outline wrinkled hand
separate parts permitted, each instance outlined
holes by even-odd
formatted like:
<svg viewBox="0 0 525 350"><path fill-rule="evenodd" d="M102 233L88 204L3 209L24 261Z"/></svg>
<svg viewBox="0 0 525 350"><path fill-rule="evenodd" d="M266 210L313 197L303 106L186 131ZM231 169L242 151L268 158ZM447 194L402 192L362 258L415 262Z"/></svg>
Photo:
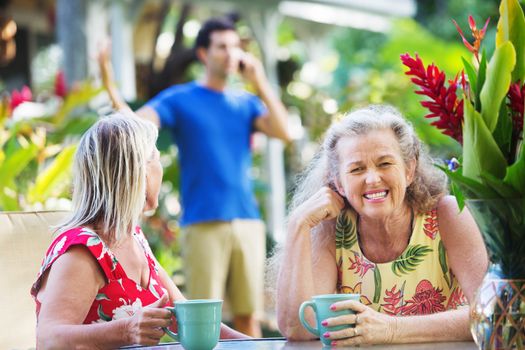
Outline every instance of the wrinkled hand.
<svg viewBox="0 0 525 350"><path fill-rule="evenodd" d="M326 319L322 324L328 327L340 325L355 325L355 327L342 329L344 330L328 332L321 336L332 340L332 346L353 346L361 344L384 344L392 342L396 329L396 318L388 315L380 313L370 308L357 301L349 300L334 303L331 310L336 311L348 309L355 311L355 314L340 316Z"/></svg>
<svg viewBox="0 0 525 350"><path fill-rule="evenodd" d="M164 307L168 301L168 297L165 293L159 300L143 308L130 317L126 326L126 330L129 340L129 344L151 345L155 345L159 343L160 339L164 334L162 327L169 327L172 323L171 312Z"/></svg>
<svg viewBox="0 0 525 350"><path fill-rule="evenodd" d="M335 218L345 206L343 197L338 193L329 187L323 187L309 199L299 206L291 216L299 223L309 228L313 228L323 221Z"/></svg>

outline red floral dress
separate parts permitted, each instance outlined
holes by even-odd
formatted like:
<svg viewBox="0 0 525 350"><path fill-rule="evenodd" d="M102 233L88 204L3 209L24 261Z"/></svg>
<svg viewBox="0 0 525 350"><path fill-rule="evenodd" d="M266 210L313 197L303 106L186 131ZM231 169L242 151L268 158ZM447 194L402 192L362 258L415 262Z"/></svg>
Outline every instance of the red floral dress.
<svg viewBox="0 0 525 350"><path fill-rule="evenodd" d="M156 301L167 292L163 287L158 272L159 268L146 239L139 226L133 236L143 248L149 265L150 275L148 284L145 289L128 277L112 252L93 230L83 227L77 227L69 230L59 235L51 244L44 259L36 280L31 289L31 293L36 303L37 320L41 305L36 297L40 288L43 274L49 269L59 256L63 254L71 247L75 245L84 245L97 261L105 276L106 283L98 292L83 323L85 324L105 322L131 316L139 309Z"/></svg>
<svg viewBox="0 0 525 350"><path fill-rule="evenodd" d="M336 258L338 269L338 277L337 288L338 293L361 293L361 302L380 312L400 316L431 314L461 307L469 304L449 266L448 257L440 236L436 208L415 217L413 231L407 247L403 253L391 262L383 263L376 263L369 261L360 249L356 226L356 215L354 211L347 209L339 214L336 223Z"/></svg>

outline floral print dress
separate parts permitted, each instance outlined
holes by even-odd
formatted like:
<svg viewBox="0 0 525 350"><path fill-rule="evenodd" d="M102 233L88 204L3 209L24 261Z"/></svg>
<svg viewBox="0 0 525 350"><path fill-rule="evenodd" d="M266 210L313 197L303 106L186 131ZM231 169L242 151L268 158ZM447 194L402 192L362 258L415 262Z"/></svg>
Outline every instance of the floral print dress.
<svg viewBox="0 0 525 350"><path fill-rule="evenodd" d="M41 286L42 278L45 272L50 268L57 258L66 252L71 247L75 245L84 245L97 261L105 276L106 283L98 292L83 323L85 324L105 322L132 316L139 309L156 301L167 292L162 286L158 272L159 268L146 239L139 226L133 235L142 247L148 262L150 273L148 285L145 289L128 277L112 252L93 230L83 227L78 227L66 231L58 236L51 244L46 254L36 280L31 289L31 293L36 303L37 320L41 305L36 297Z"/></svg>
<svg viewBox="0 0 525 350"><path fill-rule="evenodd" d="M407 247L403 253L393 261L385 263L375 263L368 260L361 251L357 234L356 215L352 209L345 209L338 215L336 223L336 258L338 269L338 277L337 288L338 293L361 293L361 302L380 312L392 315L402 316L430 314L460 307L468 303L462 291L448 264L447 255L439 233L436 208L414 218L413 231Z"/></svg>

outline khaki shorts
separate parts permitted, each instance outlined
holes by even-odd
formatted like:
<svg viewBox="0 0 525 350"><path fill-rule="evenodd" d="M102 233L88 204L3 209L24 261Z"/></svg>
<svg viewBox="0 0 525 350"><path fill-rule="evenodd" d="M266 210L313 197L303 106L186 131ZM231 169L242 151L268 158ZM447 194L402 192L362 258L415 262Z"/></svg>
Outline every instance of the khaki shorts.
<svg viewBox="0 0 525 350"><path fill-rule="evenodd" d="M259 220L235 220L228 222L221 221L202 223L188 226L183 229L182 236L182 250L186 279L186 296L191 299L213 298L224 299L225 294L229 300L233 315L250 315L261 312L263 308L265 248L266 241L264 223Z"/></svg>

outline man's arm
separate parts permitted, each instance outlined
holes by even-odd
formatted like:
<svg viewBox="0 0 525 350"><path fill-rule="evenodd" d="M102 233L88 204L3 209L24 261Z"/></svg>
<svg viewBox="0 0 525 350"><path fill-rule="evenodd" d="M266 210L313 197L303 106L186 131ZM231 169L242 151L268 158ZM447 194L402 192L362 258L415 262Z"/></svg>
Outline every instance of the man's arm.
<svg viewBox="0 0 525 350"><path fill-rule="evenodd" d="M133 112L129 106L121 96L115 83L113 71L110 60L110 49L108 44L99 51L97 58L103 85L107 92L111 101L112 105L115 110L129 112ZM157 112L152 107L144 106L135 112L135 114L144 119L153 122L158 127L160 127L160 118Z"/></svg>
<svg viewBox="0 0 525 350"><path fill-rule="evenodd" d="M269 112L255 120L255 126L257 130L262 132L269 136L278 138L285 142L290 142L291 139L287 129L287 110L273 90L264 72L263 66L260 61L250 54L245 53L243 60L245 67L242 72L242 76L252 84L256 90L258 95L265 104Z"/></svg>

